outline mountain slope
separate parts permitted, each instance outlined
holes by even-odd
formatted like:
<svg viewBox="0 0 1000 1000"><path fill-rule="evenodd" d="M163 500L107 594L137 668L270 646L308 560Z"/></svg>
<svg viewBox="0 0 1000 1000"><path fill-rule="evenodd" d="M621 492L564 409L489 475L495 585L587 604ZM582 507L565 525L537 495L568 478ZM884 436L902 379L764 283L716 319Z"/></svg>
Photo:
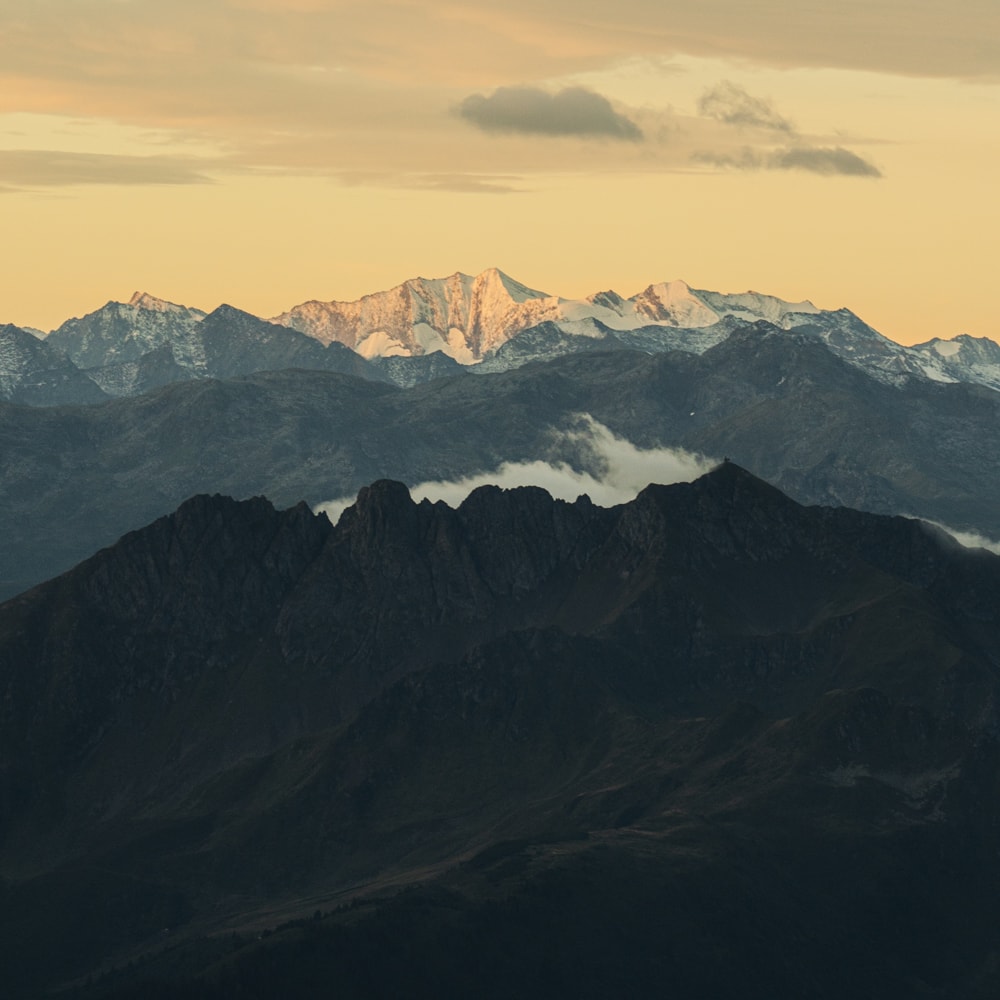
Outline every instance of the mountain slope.
<svg viewBox="0 0 1000 1000"><path fill-rule="evenodd" d="M0 326L0 399L27 405L60 405L98 402L108 398L62 351L26 331L11 325Z"/></svg>
<svg viewBox="0 0 1000 1000"><path fill-rule="evenodd" d="M199 497L57 580L0 608L2 795L3 950L8 986L25 990L118 963L119 974L101 983L125 996L188 995L266 995L311 996L310 979L341 982L345 996L389 996L408 980L408 995L462 996L478 978L484 995L599 995L615 983L655 997L667 975L682 996L911 995L984 997L998 984L991 951L1000 868L995 860L998 696L1000 558L965 551L915 521L799 506L729 462L693 484L648 488L634 502L611 510L553 501L539 489L477 491L459 508L412 503L401 485L383 481L364 489L335 528L303 507L277 513L266 502ZM264 928L319 912L317 920L262 938Z"/></svg>
<svg viewBox="0 0 1000 1000"><path fill-rule="evenodd" d="M325 343L339 341L369 357L418 357L438 351L480 372L507 370L529 360L545 359L592 348L591 340L602 341L609 350L621 343L644 351L683 350L699 354L723 341L734 329L763 320L782 329L806 331L824 342L838 356L890 385L911 377L970 382L1000 388L1000 346L984 338L960 337L907 348L883 336L847 309L821 310L808 301L794 303L756 292L729 294L692 288L683 281L660 282L626 299L611 289L577 300L559 298L527 288L493 268L475 277L458 273L446 279L412 279L391 290L366 296L355 302L307 302L274 318ZM414 373L400 384L415 382Z"/></svg>
<svg viewBox="0 0 1000 1000"><path fill-rule="evenodd" d="M324 345L284 326L271 324L226 304L207 314L138 293L126 304L112 302L85 318L68 321L47 337L46 344L62 348L96 385L112 396L134 396L177 381L208 377L224 378L247 373L297 367L330 371L342 371L379 380L382 375L340 344Z"/></svg>
<svg viewBox="0 0 1000 1000"><path fill-rule="evenodd" d="M913 347L912 352L926 357L929 370L940 373L942 380L952 378L958 381L977 382L1000 390L1000 344L984 337L977 338L966 335L959 335L950 340L935 339Z"/></svg>
<svg viewBox="0 0 1000 1000"><path fill-rule="evenodd" d="M740 331L700 356L679 352L651 356L629 350L581 354L483 377L465 375L403 389L332 373L284 372L179 384L141 398L69 411L0 406L0 519L18 528L0 536L0 572L8 595L63 570L124 533L168 511L193 493L219 491L242 498L262 493L281 505L304 499L314 505L356 492L363 483L386 474L410 483L458 478L508 462L562 461L603 474L584 444L562 433L584 412L641 447L678 447L719 458L728 455L806 502L852 505L877 512L918 515L998 539L1000 527L994 498L1000 490L1000 395L981 387L913 379L897 388L872 379L830 353L815 337L765 327Z"/></svg>
<svg viewBox="0 0 1000 1000"><path fill-rule="evenodd" d="M202 357L194 330L206 314L200 310L167 302L137 291L127 303L109 302L100 309L81 318L70 319L48 335L47 342L65 351L80 368L98 368L107 365L136 361L149 352L169 344L182 367L198 369Z"/></svg>
<svg viewBox="0 0 1000 1000"><path fill-rule="evenodd" d="M555 314L558 300L525 287L494 268L474 277L458 273L443 279L412 279L390 290L364 297L356 302L306 302L274 318L274 322L288 325L326 344L336 340L366 356L411 356L440 351L465 364L473 363L513 335Z"/></svg>

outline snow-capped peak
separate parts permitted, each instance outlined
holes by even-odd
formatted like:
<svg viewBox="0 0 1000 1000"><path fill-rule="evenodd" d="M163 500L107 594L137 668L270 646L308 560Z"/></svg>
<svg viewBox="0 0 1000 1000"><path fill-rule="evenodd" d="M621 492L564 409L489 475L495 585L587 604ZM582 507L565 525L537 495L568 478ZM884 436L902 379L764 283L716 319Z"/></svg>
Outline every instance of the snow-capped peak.
<svg viewBox="0 0 1000 1000"><path fill-rule="evenodd" d="M136 291L127 302L129 306L156 312L167 313L187 313L204 315L201 310L197 310L161 299L144 292Z"/></svg>
<svg viewBox="0 0 1000 1000"><path fill-rule="evenodd" d="M696 328L711 325L717 322L724 313L714 309L684 281L679 279L650 285L629 300L635 305L636 312L654 323L661 322L677 326Z"/></svg>
<svg viewBox="0 0 1000 1000"><path fill-rule="evenodd" d="M551 297L546 293L531 288L517 281L495 267L487 269L477 276L475 282L484 285L500 285L515 302L522 303L532 299L542 299Z"/></svg>
<svg viewBox="0 0 1000 1000"><path fill-rule="evenodd" d="M730 315L750 320L763 319L781 326L785 317L789 315L818 314L822 311L809 301L790 302L771 295L750 291L742 293L721 293L704 290L698 290L693 294L720 315Z"/></svg>

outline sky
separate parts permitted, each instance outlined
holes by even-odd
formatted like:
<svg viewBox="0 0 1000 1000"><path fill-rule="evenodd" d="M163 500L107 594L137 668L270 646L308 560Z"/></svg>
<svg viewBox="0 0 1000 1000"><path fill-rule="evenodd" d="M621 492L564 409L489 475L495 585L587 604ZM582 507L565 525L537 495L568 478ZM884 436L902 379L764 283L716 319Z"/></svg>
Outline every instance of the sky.
<svg viewBox="0 0 1000 1000"><path fill-rule="evenodd" d="M630 296L652 283L676 279L719 292L759 291L828 308L848 307L889 337L906 344L963 333L1000 339L993 289L1000 250L1000 2L980 0L504 0L0 0L0 322L47 329L139 290L208 311L223 302L269 317L307 299L351 300L409 279L499 268L530 287L571 298L611 289Z"/></svg>

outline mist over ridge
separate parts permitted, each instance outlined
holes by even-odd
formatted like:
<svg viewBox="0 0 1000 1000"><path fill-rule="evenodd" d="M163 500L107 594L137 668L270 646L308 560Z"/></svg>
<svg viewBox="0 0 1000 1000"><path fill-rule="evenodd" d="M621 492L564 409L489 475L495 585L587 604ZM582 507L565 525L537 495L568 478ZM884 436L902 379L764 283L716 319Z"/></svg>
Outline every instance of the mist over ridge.
<svg viewBox="0 0 1000 1000"><path fill-rule="evenodd" d="M580 469L565 461L548 461L540 459L524 462L503 462L498 468L449 481L436 480L419 482L409 488L414 500L444 501L450 506L457 506L477 487L490 484L506 489L524 486L537 486L546 490L553 498L572 501L585 494L597 506L609 507L629 501L650 483L667 484L692 481L717 466L719 462L675 448L641 448L613 432L590 415L583 413L568 415L569 429L552 429L550 452L571 454ZM354 497L343 497L318 504L313 508L336 522L343 510L355 502Z"/></svg>

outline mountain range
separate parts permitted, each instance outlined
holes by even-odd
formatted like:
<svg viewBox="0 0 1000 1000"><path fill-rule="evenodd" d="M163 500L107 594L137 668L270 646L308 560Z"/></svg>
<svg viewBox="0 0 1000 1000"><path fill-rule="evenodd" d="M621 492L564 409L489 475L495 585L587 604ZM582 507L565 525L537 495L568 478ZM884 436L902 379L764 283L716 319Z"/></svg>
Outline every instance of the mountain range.
<svg viewBox="0 0 1000 1000"><path fill-rule="evenodd" d="M0 953L8 996L29 997L60 986L76 997L320 996L369 997L652 996L759 998L778 996L983 998L996 996L1000 750L1000 557L961 548L941 531L909 519L798 505L730 461L692 483L651 487L617 508L555 501L539 488L475 490L459 507L413 502L400 482L366 485L335 526L302 504L281 512L267 502L200 495L60 577L0 606Z"/></svg>
<svg viewBox="0 0 1000 1000"><path fill-rule="evenodd" d="M532 290L494 268L475 276L458 273L443 279L415 279L353 302L309 301L266 321L226 305L209 314L137 292L127 303L111 302L84 317L68 320L40 341L34 334L10 326L0 329L0 398L35 405L93 402L112 397L131 396L183 379L230 376L289 367L349 372L375 380L410 385L466 369L479 373L502 371L528 362L594 348L701 353L730 336L734 329L764 321L781 329L804 331L823 341L833 352L877 378L895 384L908 377L969 382L1000 388L1000 345L988 339L960 336L905 348L882 336L847 309L821 310L808 301L792 303L761 293L724 294L691 288L681 280L654 284L627 299L609 290L575 301Z"/></svg>
<svg viewBox="0 0 1000 1000"><path fill-rule="evenodd" d="M1000 986L996 789L1000 780L1000 556L960 545L941 527L1000 539L1000 345L964 336L901 348L852 314L752 293L724 295L667 281L626 299L610 291L571 301L544 294L495 271L410 282L352 303L306 302L268 321L226 305L208 313L138 293L48 333L0 326L0 601L0 700L0 958L6 994L19 998L296 997L446 997L661 996L734 998L859 996L987 1000ZM478 488L456 506L412 500L404 483L459 481L478 473L525 483L542 467L572 481L611 481L615 462L640 457L652 480L675 465L675 448L715 470L690 483L651 486L619 506L554 500L540 488ZM335 524L313 509L354 495Z"/></svg>
<svg viewBox="0 0 1000 1000"><path fill-rule="evenodd" d="M413 484L429 480L453 480L511 463L564 463L603 478L605 461L578 433L580 414L585 414L641 448L676 448L721 459L724 455L777 484L800 502L847 505L880 513L906 513L999 539L1000 515L994 498L1000 494L1000 394L984 385L907 377L897 384L876 378L830 351L825 342L811 334L761 322L742 325L705 353L591 350L481 376L462 374L404 388L343 373L294 370L179 382L145 394L96 406L32 407L0 404L0 521L10 529L0 534L0 580L6 597L51 577L200 492L220 492L241 498L263 494L282 506L305 500L312 506L356 493L363 484L385 475Z"/></svg>

